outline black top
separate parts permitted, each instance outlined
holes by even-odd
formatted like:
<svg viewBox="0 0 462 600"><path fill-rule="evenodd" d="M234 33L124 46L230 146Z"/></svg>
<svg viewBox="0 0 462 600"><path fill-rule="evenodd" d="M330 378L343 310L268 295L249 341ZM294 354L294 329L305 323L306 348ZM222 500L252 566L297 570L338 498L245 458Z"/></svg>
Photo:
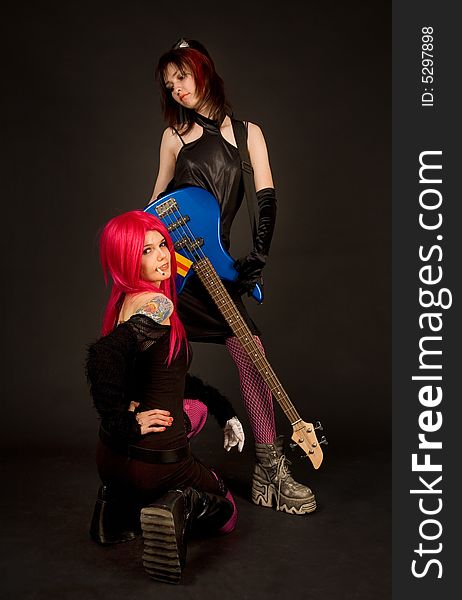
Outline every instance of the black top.
<svg viewBox="0 0 462 600"><path fill-rule="evenodd" d="M220 205L221 219L221 237L224 248L229 251L231 226L243 200L243 186L240 159L238 149L222 136L219 123L195 113L195 121L204 129L200 138L186 144L179 135L183 145L179 152L177 157L174 176L167 188L167 192L182 187L191 185L203 188L210 192L217 200Z"/></svg>
<svg viewBox="0 0 462 600"><path fill-rule="evenodd" d="M137 412L157 409L168 410L173 418L173 422L171 426L166 427L165 431L143 435L137 445L147 448L156 449L173 449L186 445L187 441L183 415L183 403L185 383L185 377L188 366L188 354L184 343L178 355L168 366L167 361L169 346L169 334L162 337L145 351L138 354L134 362L134 366L131 376L133 383L130 387L127 399L140 402Z"/></svg>
<svg viewBox="0 0 462 600"><path fill-rule="evenodd" d="M183 412L183 397L196 398L204 402L221 426L236 414L228 400L215 389L205 384L199 378L186 375L192 352L184 344L176 357L167 365L170 327L158 324L148 316L137 314L89 347L87 362L87 374L95 406L101 418L101 425L114 440L154 449L172 449L184 446L187 442L185 423ZM131 400L140 402L137 412L154 409L169 410L174 423L163 432L142 435L134 413L127 411Z"/></svg>
<svg viewBox="0 0 462 600"><path fill-rule="evenodd" d="M186 186L196 186L205 189L214 195L220 205L221 219L221 236L223 247L228 251L230 244L230 230L235 217L241 205L243 197L243 184L240 158L238 149L222 137L219 123L195 113L195 120L203 129L202 136L191 142L185 143L177 132L183 144L177 157L174 175L166 190L168 192ZM178 299L178 312L187 332L188 338L192 341L223 343L226 338L234 335L205 289L196 276L191 275ZM259 336L259 330L248 314L235 284L225 284L235 304L252 332Z"/></svg>

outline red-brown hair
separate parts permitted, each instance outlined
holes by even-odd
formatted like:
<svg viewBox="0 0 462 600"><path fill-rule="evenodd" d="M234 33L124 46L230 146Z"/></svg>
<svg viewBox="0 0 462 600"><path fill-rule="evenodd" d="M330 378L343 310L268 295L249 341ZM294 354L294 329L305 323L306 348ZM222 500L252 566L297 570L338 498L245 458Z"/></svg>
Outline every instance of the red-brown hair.
<svg viewBox="0 0 462 600"><path fill-rule="evenodd" d="M164 117L170 127L180 129L182 133L187 133L191 128L194 122L194 110L183 107L173 99L171 90L168 89L165 83L165 74L169 65L174 65L181 73L191 73L194 78L197 93L201 100L202 106L207 105L211 108L209 117L221 123L226 115L231 115L231 108L226 99L223 81L216 71L214 63L208 52L203 45L195 40L183 40L188 46L181 46L177 44L170 50L160 57L156 70L156 78L159 84L161 93L161 103Z"/></svg>

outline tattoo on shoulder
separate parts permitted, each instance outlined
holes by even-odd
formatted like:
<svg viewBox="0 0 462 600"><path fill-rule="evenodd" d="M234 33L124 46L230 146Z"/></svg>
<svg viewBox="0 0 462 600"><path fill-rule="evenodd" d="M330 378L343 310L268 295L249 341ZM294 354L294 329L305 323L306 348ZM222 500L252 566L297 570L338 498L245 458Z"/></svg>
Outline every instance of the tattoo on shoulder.
<svg viewBox="0 0 462 600"><path fill-rule="evenodd" d="M151 318L154 322L161 323L171 316L173 309L173 304L170 299L164 296L156 296L138 309L134 314L141 314Z"/></svg>

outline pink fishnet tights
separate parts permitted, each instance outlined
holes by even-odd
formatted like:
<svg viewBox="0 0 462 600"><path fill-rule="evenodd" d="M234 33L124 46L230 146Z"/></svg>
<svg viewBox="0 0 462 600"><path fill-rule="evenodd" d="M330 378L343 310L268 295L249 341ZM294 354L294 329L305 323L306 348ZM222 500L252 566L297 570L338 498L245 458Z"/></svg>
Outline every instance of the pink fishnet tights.
<svg viewBox="0 0 462 600"><path fill-rule="evenodd" d="M206 405L198 399L183 399L183 409L188 415L191 425L191 432L186 436L190 439L198 435L204 426L206 422L208 414L208 410Z"/></svg>
<svg viewBox="0 0 462 600"><path fill-rule="evenodd" d="M231 337L226 339L225 343L239 371L240 383L241 391L244 403L251 425L256 443L263 443L268 444L273 443L276 436L275 423L272 395L269 389L250 360L236 337ZM257 343L264 353L263 346L258 336L254 336Z"/></svg>

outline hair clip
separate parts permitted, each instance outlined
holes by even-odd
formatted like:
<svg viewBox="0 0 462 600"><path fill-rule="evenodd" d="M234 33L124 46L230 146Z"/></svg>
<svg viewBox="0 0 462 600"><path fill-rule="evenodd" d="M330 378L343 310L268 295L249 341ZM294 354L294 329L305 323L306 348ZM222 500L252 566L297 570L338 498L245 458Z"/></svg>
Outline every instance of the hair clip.
<svg viewBox="0 0 462 600"><path fill-rule="evenodd" d="M181 39L177 41L173 47L174 50L176 50L180 48L189 48L190 46L188 42L183 38L181 38Z"/></svg>

